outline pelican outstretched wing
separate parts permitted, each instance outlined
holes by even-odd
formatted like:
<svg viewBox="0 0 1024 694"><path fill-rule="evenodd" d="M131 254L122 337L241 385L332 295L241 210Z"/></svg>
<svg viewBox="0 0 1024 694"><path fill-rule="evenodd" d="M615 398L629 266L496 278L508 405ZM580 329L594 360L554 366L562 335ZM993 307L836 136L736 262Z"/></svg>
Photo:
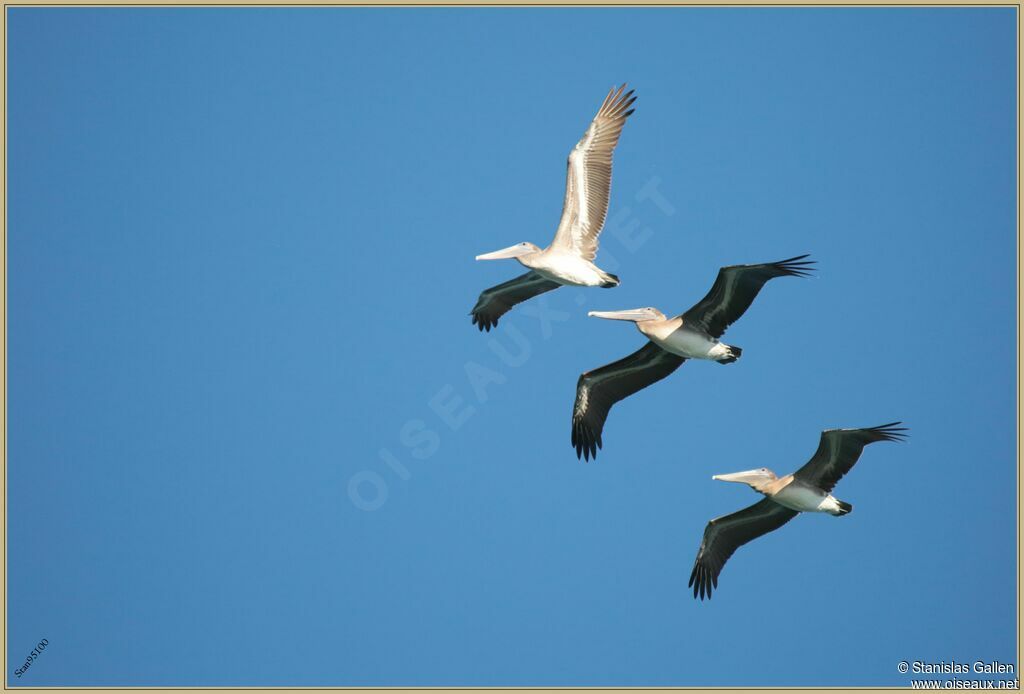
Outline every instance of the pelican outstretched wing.
<svg viewBox="0 0 1024 694"><path fill-rule="evenodd" d="M597 450L602 447L602 429L610 409L617 402L668 376L684 362L684 358L663 350L652 342L648 342L642 349L620 360L581 375L578 381L573 411L571 440L579 458L596 458Z"/></svg>
<svg viewBox="0 0 1024 694"><path fill-rule="evenodd" d="M818 449L809 461L793 474L796 479L806 482L827 492L831 492L835 485L855 464L861 455L865 445L881 441L900 441L906 438L906 428L897 426L902 422L893 422L871 428L855 429L835 429L822 432Z"/></svg>
<svg viewBox="0 0 1024 694"><path fill-rule="evenodd" d="M807 277L814 261L805 261L807 254L772 263L728 266L721 268L713 286L705 297L682 315L684 323L699 327L712 337L720 337L732 323L739 319L750 306L766 282L777 277L788 276Z"/></svg>
<svg viewBox="0 0 1024 694"><path fill-rule="evenodd" d="M713 520L707 524L689 581L688 586L693 588L694 598L711 598L713 588L717 588L718 577L725 564L738 547L779 528L798 514L799 512L783 507L768 497L742 510Z"/></svg>
<svg viewBox="0 0 1024 694"><path fill-rule="evenodd" d="M624 94L625 85L617 89L612 88L587 130L568 157L566 189L562 216L552 245L573 252L589 262L595 258L598 247L598 237L603 227L609 203L613 152L627 118L634 110L629 108L635 100L632 90Z"/></svg>
<svg viewBox="0 0 1024 694"><path fill-rule="evenodd" d="M515 305L543 293L562 286L557 282L545 278L533 270L513 279L485 290L480 295L476 304L471 312L472 323L477 325L480 331L489 330L498 324L498 319Z"/></svg>

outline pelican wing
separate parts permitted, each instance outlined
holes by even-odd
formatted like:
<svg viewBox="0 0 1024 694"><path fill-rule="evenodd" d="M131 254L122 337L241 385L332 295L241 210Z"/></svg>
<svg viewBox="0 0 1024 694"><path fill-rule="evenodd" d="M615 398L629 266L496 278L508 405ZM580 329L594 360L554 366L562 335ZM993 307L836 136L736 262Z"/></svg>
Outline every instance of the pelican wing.
<svg viewBox="0 0 1024 694"><path fill-rule="evenodd" d="M806 277L813 261L803 261L807 254L772 263L729 266L721 268L713 286L707 295L682 316L684 323L699 327L712 337L719 338L732 323L739 319L750 306L766 282L776 277L789 276Z"/></svg>
<svg viewBox="0 0 1024 694"><path fill-rule="evenodd" d="M513 279L485 290L480 295L476 304L471 312L473 324L477 325L480 331L489 330L497 325L499 318L517 304L543 293L559 287L559 283L545 278L533 270Z"/></svg>
<svg viewBox="0 0 1024 694"><path fill-rule="evenodd" d="M713 588L717 589L718 576L725 564L738 547L779 528L796 516L798 512L781 506L768 497L742 510L710 521L705 528L703 539L687 586L693 587L694 598L711 598Z"/></svg>
<svg viewBox="0 0 1024 694"><path fill-rule="evenodd" d="M578 380L572 420L572 444L576 450L578 458L596 458L597 449L602 447L602 429L611 407L619 401L668 376L684 362L684 358L665 351L652 342L648 342L642 349L620 360L581 375Z"/></svg>
<svg viewBox="0 0 1024 694"><path fill-rule="evenodd" d="M628 108L635 100L632 90L623 95L624 85L618 89L612 88L589 127L568 157L566 189L561 220L552 245L574 253L591 262L595 258L598 247L598 237L603 227L609 203L613 152L627 118L635 110Z"/></svg>
<svg viewBox="0 0 1024 694"><path fill-rule="evenodd" d="M818 449L809 461L793 474L795 478L829 492L842 477L851 470L861 455L865 445L881 441L899 441L904 439L906 428L896 426L902 422L894 422L870 428L856 429L835 429L822 432Z"/></svg>

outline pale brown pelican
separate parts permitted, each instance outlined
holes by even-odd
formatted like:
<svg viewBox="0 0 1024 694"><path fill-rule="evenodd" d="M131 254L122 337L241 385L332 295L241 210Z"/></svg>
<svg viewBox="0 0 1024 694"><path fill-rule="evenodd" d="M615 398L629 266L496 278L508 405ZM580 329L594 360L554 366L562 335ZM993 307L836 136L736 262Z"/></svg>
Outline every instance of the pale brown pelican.
<svg viewBox="0 0 1024 694"><path fill-rule="evenodd" d="M601 318L632 321L649 340L640 350L618 361L584 373L579 377L573 411L571 440L578 456L590 460L602 446L602 429L611 407L617 402L668 376L688 358L712 360L724 365L735 362L742 353L741 348L720 343L719 339L730 325L743 315L766 282L773 278L787 276L806 277L814 261L803 260L807 254L772 263L721 267L713 287L703 299L683 314L670 319L652 307L613 312L591 311L588 315Z"/></svg>
<svg viewBox="0 0 1024 694"><path fill-rule="evenodd" d="M738 547L779 528L801 512L822 512L837 516L847 515L853 506L832 496L831 492L837 482L850 471L859 458L865 445L880 441L899 441L904 439L906 428L898 427L901 421L870 428L826 430L822 432L818 449L809 461L794 473L779 478L771 470L764 468L729 474L716 475L711 479L747 484L766 497L757 503L735 513L712 520L707 525L688 584L693 587L694 597L710 598L724 564Z"/></svg>
<svg viewBox="0 0 1024 694"><path fill-rule="evenodd" d="M529 269L527 273L482 292L471 313L473 322L482 332L496 326L500 317L517 304L563 285L613 287L619 284L618 277L599 268L593 262L598 249L598 238L604 224L609 202L613 152L627 118L635 110L628 108L636 101L632 90L624 93L625 85L611 89L586 132L568 156L566 188L561 219L552 243L543 250L528 241L497 251L476 256L476 260L514 259Z"/></svg>

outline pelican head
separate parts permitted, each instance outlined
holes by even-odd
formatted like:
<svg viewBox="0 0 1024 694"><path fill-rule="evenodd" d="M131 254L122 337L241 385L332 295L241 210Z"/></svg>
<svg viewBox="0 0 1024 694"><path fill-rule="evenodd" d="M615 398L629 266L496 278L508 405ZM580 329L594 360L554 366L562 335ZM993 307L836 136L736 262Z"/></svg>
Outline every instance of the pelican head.
<svg viewBox="0 0 1024 694"><path fill-rule="evenodd" d="M524 242L496 251L476 256L475 260L491 260L519 258L536 253L540 251L539 247L529 242Z"/></svg>
<svg viewBox="0 0 1024 694"><path fill-rule="evenodd" d="M630 321L636 323L655 320L665 320L665 315L658 310L652 307L634 309L619 311L592 311L588 312L588 316L596 317L606 319Z"/></svg>
<svg viewBox="0 0 1024 694"><path fill-rule="evenodd" d="M715 475L711 479L722 481L744 483L759 491L767 484L777 479L775 473L767 468L760 468L751 470L727 474Z"/></svg>

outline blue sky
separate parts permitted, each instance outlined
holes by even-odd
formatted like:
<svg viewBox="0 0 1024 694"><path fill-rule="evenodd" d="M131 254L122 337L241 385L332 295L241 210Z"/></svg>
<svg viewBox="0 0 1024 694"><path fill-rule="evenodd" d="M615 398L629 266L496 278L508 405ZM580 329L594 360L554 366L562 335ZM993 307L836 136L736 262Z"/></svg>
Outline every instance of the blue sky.
<svg viewBox="0 0 1024 694"><path fill-rule="evenodd" d="M8 681L15 685L909 685L898 661L1013 661L1016 652L1015 277L1015 11L1011 9L303 9L8 9ZM745 351L736 365L693 363L614 409L597 462L579 463L568 441L576 376L634 351L644 340L631 326L586 318L586 311L652 305L677 314L701 298L721 265L778 260L804 252L819 260L818 278L773 280L727 338ZM474 255L525 240L547 245L562 209L565 158L611 85L627 80L640 97L617 150L610 213L598 263L623 278L619 289L561 290L548 295L542 319L518 308L492 334L479 334L466 315L481 290L520 273L516 263L474 263ZM765 465L783 474L804 464L824 428L870 426L898 419L911 427L908 443L872 445L835 493L856 507L848 517L807 516L735 553L711 602L695 603L686 585L705 522L756 501L749 489L710 481L711 475ZM50 645L20 680L12 674L42 637Z"/></svg>

